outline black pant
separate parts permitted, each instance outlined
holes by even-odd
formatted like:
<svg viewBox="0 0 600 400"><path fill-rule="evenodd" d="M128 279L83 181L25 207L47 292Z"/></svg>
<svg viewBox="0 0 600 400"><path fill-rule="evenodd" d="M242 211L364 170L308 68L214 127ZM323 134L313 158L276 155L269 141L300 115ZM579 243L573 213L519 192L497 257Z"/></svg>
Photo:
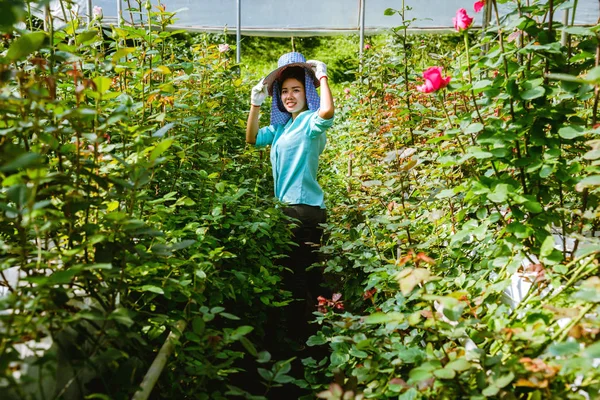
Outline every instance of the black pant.
<svg viewBox="0 0 600 400"><path fill-rule="evenodd" d="M298 342L303 345L314 330L308 322L313 319L312 312L316 311L317 297L321 295L327 295L321 287L323 280L322 268L317 266L307 271L309 267L318 261L319 257L317 251L320 245L324 229L318 225L326 222L326 210L315 206L299 204L285 207L282 211L288 216L296 219L297 227L293 228L293 240L297 245L292 248L282 263L289 271L284 272L283 283L284 288L292 293L294 300L286 309L286 315L288 338Z"/></svg>

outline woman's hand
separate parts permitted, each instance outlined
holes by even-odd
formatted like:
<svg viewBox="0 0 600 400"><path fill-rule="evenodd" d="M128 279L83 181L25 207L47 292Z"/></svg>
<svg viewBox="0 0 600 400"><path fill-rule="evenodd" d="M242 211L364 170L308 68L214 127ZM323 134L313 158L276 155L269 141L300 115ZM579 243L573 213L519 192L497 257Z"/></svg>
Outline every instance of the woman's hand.
<svg viewBox="0 0 600 400"><path fill-rule="evenodd" d="M310 64L316 76L320 83L321 92L320 97L320 107L318 113L321 118L326 119L331 119L334 115L334 107L333 98L328 83L327 69L326 64L320 61L316 60L308 60L307 63Z"/></svg>
<svg viewBox="0 0 600 400"><path fill-rule="evenodd" d="M251 95L251 104L255 106L259 106L263 103L266 98L268 94L267 90L267 86L263 84L263 79L261 79L259 83L252 88Z"/></svg>
<svg viewBox="0 0 600 400"><path fill-rule="evenodd" d="M320 61L316 60L308 60L307 63L311 65L312 69L314 72L316 77L319 81L323 77L327 77L327 69L326 64Z"/></svg>

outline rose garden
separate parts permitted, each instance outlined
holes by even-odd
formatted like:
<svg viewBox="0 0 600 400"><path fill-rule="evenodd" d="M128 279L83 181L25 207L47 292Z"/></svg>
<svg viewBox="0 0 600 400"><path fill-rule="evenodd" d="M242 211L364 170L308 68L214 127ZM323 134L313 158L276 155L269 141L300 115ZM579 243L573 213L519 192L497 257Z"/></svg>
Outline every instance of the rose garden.
<svg viewBox="0 0 600 400"><path fill-rule="evenodd" d="M486 0L468 4L447 17L454 30L446 35L409 35L415 20L403 2L384 13L401 17L404 24L368 40L359 60L355 52L356 37L297 39L295 48L328 64L336 105L335 118L320 164L319 180L326 193L328 218L316 268L322 269L333 296L317 298L312 322L318 331L305 343L325 356L302 358L303 377L290 374L290 359L280 359L266 351L265 333L272 310L285 310L293 299L282 287L282 257L292 244L286 219L274 197L268 151L252 148L243 143L250 89L280 53L290 51L289 39L247 39L248 54L278 52L267 67L258 58L242 66L234 63L232 38L225 34L194 34L168 29L178 15L162 5L132 4L151 23L119 26L106 25L99 7L88 22L74 17L58 30L28 13L28 2L4 0L2 5L0 53L0 392L6 399L222 399L231 398L266 399L288 386L304 388L307 399L596 399L600 393L599 166L600 26L574 26L556 18L560 9L577 13L577 1ZM483 12L491 13L491 23L480 30L474 19ZM511 13L500 14L499 6L512 5Z"/></svg>

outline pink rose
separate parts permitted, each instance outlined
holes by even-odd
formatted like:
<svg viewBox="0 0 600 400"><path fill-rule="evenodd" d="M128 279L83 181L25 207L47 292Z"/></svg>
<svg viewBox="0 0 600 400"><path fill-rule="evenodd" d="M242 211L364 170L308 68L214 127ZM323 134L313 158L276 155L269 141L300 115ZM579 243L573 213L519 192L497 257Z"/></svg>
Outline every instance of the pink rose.
<svg viewBox="0 0 600 400"><path fill-rule="evenodd" d="M351 92L349 88L345 88L344 91L345 94L350 94L350 92Z"/></svg>
<svg viewBox="0 0 600 400"><path fill-rule="evenodd" d="M479 13L483 8L485 4L485 0L479 0L474 3L474 11L477 13Z"/></svg>
<svg viewBox="0 0 600 400"><path fill-rule="evenodd" d="M219 52L222 53L228 52L230 49L229 45L227 44L219 44L218 47Z"/></svg>
<svg viewBox="0 0 600 400"><path fill-rule="evenodd" d="M364 46L364 50L369 50L371 47L371 45L369 44L365 44Z"/></svg>
<svg viewBox="0 0 600 400"><path fill-rule="evenodd" d="M97 18L101 18L103 15L102 7L98 6L94 6L92 12L93 16Z"/></svg>
<svg viewBox="0 0 600 400"><path fill-rule="evenodd" d="M436 67L431 67L422 73L425 80L425 84L416 87L417 90L424 93L430 93L438 90L445 87L449 84L451 79L450 75L445 78L442 77L442 67Z"/></svg>
<svg viewBox="0 0 600 400"><path fill-rule="evenodd" d="M465 30L469 28L473 22L473 18L469 17L466 10L463 8L459 8L456 13L456 17L453 18L453 21L455 29L459 32Z"/></svg>

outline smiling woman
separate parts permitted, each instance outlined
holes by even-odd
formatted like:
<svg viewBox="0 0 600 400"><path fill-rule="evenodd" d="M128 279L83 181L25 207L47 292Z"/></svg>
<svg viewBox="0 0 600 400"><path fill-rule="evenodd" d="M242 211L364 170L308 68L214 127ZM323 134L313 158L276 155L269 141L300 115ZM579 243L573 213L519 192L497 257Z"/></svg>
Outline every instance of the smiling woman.
<svg viewBox="0 0 600 400"><path fill-rule="evenodd" d="M317 261L315 250L319 246L322 234L321 224L325 223L326 217L323 191L317 181L318 161L326 142L326 130L333 125L334 107L325 64L319 61L306 61L302 54L294 52L285 54L279 59L278 68L257 84L252 91L251 101L252 105L247 122L246 141L258 147L271 145L270 158L273 170L275 196L286 205L283 209L285 214L299 221L293 229L294 240L297 244L283 262L289 272L284 278L284 287L291 292L295 300L286 311L286 323L287 339L291 340L290 347L303 347L309 335L308 321L316 306L316 299L321 293L321 272L313 268L309 273L308 268ZM273 96L270 126L258 129L259 107L269 93ZM321 86L321 97L316 93L317 86Z"/></svg>
<svg viewBox="0 0 600 400"><path fill-rule="evenodd" d="M299 67L293 67L286 70L282 77L281 100L286 110L287 111L292 114L292 118L297 117L299 113L307 109L305 89L303 83L304 71Z"/></svg>

